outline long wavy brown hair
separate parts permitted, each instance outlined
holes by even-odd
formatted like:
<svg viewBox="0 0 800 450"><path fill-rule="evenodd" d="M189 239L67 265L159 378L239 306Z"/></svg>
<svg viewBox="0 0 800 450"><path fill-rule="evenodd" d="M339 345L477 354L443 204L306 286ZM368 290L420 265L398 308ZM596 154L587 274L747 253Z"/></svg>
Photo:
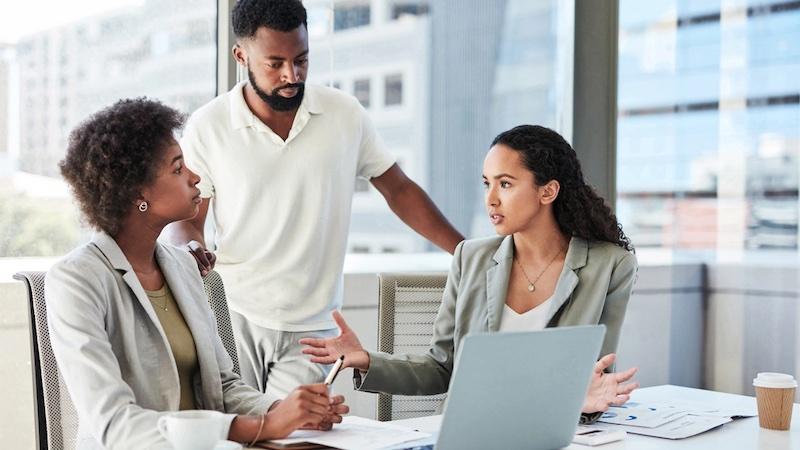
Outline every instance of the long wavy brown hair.
<svg viewBox="0 0 800 450"><path fill-rule="evenodd" d="M560 183L560 191L553 205L555 218L561 231L569 236L575 236L590 240L610 242L632 252L634 249L629 238L624 233L621 225L602 197L597 194L593 188L586 183L575 151L563 137L549 128L533 125L520 125L498 135L490 145L502 144L518 152L527 168L533 173L536 184L542 186L554 179Z"/></svg>

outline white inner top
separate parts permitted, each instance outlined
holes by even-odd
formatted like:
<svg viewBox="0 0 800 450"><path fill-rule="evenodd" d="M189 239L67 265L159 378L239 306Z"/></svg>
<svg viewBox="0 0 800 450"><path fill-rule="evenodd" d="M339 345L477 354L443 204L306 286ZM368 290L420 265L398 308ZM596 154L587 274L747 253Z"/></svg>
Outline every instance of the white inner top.
<svg viewBox="0 0 800 450"><path fill-rule="evenodd" d="M529 331L535 331L542 330L547 326L548 314L552 300L552 296L545 301L527 312L520 314L515 311L506 304L504 304L504 309L501 320L499 331L504 332Z"/></svg>

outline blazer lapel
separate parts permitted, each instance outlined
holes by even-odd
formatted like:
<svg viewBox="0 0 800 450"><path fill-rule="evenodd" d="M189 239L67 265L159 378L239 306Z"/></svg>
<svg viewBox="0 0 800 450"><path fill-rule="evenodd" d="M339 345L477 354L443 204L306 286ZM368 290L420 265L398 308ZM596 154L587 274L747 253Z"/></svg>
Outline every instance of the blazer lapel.
<svg viewBox="0 0 800 450"><path fill-rule="evenodd" d="M556 288L552 298L553 300L548 314L547 323L549 324L553 318L570 298L579 281L578 270L586 265L588 254L588 242L581 238L572 236L565 258L564 266L558 280Z"/></svg>
<svg viewBox="0 0 800 450"><path fill-rule="evenodd" d="M513 237L509 235L501 241L500 245L493 256L493 259L496 265L488 269L486 273L488 331L496 333L499 329L507 294L509 281L513 260Z"/></svg>
<svg viewBox="0 0 800 450"><path fill-rule="evenodd" d="M140 304L148 317L158 330L167 348L169 348L169 345L160 322L150 301L132 267L122 251L112 237L103 232L96 232L92 238L92 242L105 256L114 269L121 272L123 280L130 287L136 299Z"/></svg>
<svg viewBox="0 0 800 450"><path fill-rule="evenodd" d="M217 333L217 329L211 330L205 317L206 313L205 294L198 285L196 289L187 282L193 280L182 269L176 260L161 244L157 244L156 255L161 270L185 321L192 334L198 359L199 371L202 375L202 383L204 407L208 409L224 410L220 391L213 388L221 386L220 372L210 333Z"/></svg>
<svg viewBox="0 0 800 450"><path fill-rule="evenodd" d="M170 357L172 374L176 386L179 386L179 377L172 350L160 321L144 289L126 257L114 239L104 232L96 232L92 238L92 242L105 256L114 269L122 273L122 278L131 290L135 298L141 306L146 316L151 322L158 332L165 350ZM176 401L174 408L177 409L178 405Z"/></svg>

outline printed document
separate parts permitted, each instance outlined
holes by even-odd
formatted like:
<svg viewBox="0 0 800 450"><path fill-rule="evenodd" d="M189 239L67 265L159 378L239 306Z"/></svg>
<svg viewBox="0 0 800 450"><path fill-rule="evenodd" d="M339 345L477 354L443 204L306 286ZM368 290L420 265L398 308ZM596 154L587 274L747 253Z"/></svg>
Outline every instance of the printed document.
<svg viewBox="0 0 800 450"><path fill-rule="evenodd" d="M680 439L699 434L732 421L732 418L756 416L756 411L749 409L728 409L701 403L686 401L676 401L672 402L650 403L629 402L619 407L611 407L599 420L598 426L624 430L630 433L672 439Z"/></svg>
<svg viewBox="0 0 800 450"><path fill-rule="evenodd" d="M269 441L276 446L284 446L288 448L295 444L310 443L333 447L344 450L376 450L394 446L402 443L430 437L430 434L416 431L394 425L389 422L382 422L354 416L345 416L341 424L335 424L331 431L321 431L299 430L292 433L288 438Z"/></svg>

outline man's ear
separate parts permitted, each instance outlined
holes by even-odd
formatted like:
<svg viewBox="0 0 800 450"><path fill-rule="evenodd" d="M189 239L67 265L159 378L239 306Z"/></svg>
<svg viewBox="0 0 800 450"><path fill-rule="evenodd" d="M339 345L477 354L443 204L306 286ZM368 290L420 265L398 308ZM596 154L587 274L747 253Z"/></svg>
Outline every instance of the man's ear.
<svg viewBox="0 0 800 450"><path fill-rule="evenodd" d="M549 204L553 203L556 199L560 191L560 184L557 180L553 179L544 185L540 187L541 193L541 200L542 204Z"/></svg>
<svg viewBox="0 0 800 450"><path fill-rule="evenodd" d="M232 48L232 54L235 61L244 67L247 67L247 57L246 52L242 46L237 42Z"/></svg>

